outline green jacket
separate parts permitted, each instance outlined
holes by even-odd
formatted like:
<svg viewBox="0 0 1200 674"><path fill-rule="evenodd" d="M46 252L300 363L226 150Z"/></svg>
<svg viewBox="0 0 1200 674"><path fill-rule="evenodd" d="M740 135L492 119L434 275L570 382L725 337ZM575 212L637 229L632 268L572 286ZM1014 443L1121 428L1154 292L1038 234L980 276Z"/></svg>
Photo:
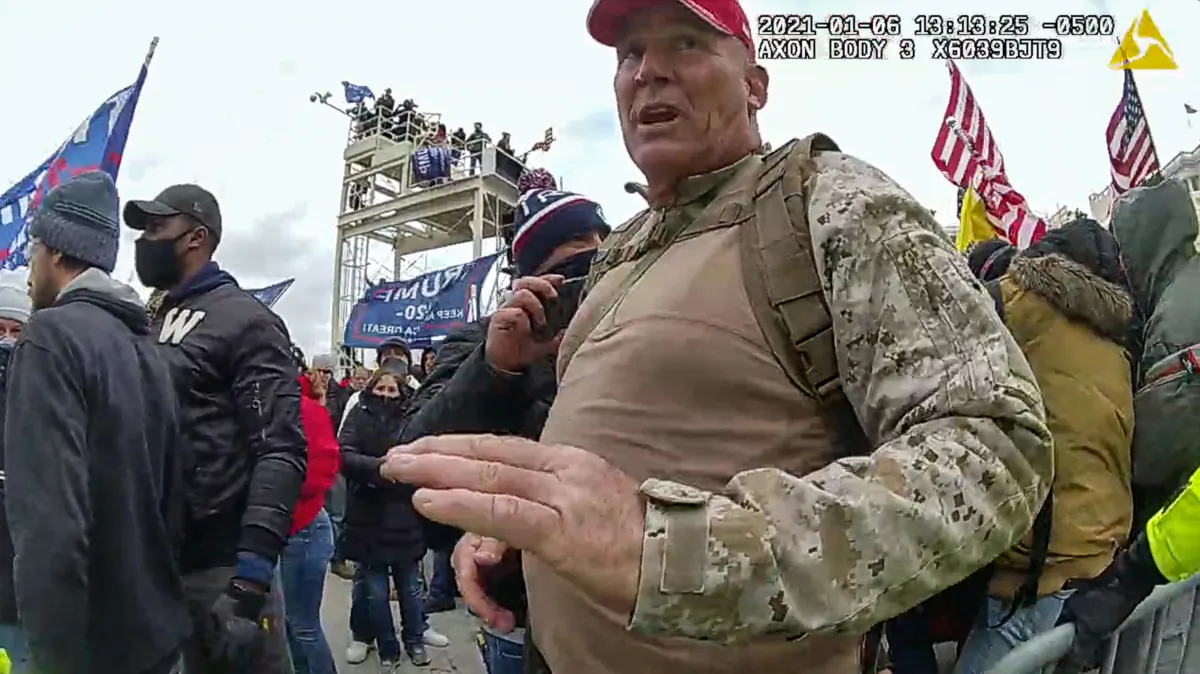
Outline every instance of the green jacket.
<svg viewBox="0 0 1200 674"><path fill-rule="evenodd" d="M1200 258L1194 245L1200 232L1194 204L1185 186L1177 181L1166 181L1156 186L1136 190L1118 203L1111 227L1122 249L1125 265L1141 318L1141 326L1133 336L1135 359L1135 434L1133 446L1133 489L1135 504L1135 526L1140 528L1158 509L1165 505L1200 463L1200 425L1186 422L1200 406L1200 349Z"/></svg>

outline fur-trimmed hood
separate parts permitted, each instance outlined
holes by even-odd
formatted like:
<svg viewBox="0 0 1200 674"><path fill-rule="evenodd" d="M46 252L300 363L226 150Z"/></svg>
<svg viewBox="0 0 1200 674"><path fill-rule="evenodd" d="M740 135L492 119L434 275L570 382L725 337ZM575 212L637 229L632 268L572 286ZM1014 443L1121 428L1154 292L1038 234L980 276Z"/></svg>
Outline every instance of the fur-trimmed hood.
<svg viewBox="0 0 1200 674"><path fill-rule="evenodd" d="M1081 265L1058 254L1050 254L1037 257L1018 256L1009 267L1009 276L1023 289L1038 294L1069 319L1086 324L1098 334L1119 343L1124 343L1133 315L1133 302L1129 293L1117 285L1099 278Z"/></svg>

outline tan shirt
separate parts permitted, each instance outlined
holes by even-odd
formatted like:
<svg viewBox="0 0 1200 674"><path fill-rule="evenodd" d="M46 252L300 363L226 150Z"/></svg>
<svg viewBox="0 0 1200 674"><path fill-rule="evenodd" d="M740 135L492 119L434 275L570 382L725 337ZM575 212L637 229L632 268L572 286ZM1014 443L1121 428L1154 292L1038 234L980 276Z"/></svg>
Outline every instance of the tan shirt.
<svg viewBox="0 0 1200 674"><path fill-rule="evenodd" d="M746 300L735 227L708 233L672 246L576 350L571 350L581 336L569 333L560 359L561 387L541 439L590 449L639 480L658 476L719 492L737 472L770 465L801 476L823 466L825 460L801 449L813 441L792 431L807 420L810 403L790 382L770 352ZM525 559L535 640L555 674L662 674L673 671L691 674L794 671L801 662L809 673L852 674L858 670L855 637L814 637L797 642L765 641L734 647L692 640L639 638L625 630L628 616L612 615L587 601L536 559ZM592 292L580 312L595 311L632 265L610 272Z"/></svg>

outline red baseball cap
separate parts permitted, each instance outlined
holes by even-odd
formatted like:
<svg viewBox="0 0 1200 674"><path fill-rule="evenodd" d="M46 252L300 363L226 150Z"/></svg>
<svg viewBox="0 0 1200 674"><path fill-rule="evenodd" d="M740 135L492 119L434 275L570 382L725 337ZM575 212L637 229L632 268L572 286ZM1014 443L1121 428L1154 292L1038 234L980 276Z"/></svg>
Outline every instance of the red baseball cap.
<svg viewBox="0 0 1200 674"><path fill-rule="evenodd" d="M735 37L754 53L754 44L748 19L738 0L676 0L706 23L722 33ZM595 0L587 19L588 31L597 42L610 47L616 46L621 25L633 10L664 4L664 0Z"/></svg>

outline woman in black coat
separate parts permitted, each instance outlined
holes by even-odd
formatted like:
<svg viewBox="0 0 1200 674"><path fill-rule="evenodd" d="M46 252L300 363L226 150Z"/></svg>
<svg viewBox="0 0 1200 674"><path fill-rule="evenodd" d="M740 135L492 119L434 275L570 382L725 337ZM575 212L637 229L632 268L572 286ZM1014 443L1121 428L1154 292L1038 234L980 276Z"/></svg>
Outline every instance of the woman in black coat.
<svg viewBox="0 0 1200 674"><path fill-rule="evenodd" d="M428 665L430 660L423 646L428 625L422 599L422 584L419 565L426 552L422 523L411 502L414 487L389 483L379 477L379 467L388 450L397 444L406 400L406 373L381 369L368 382L357 405L349 411L339 436L342 455L342 473L346 480L347 490L343 552L346 558L358 563L355 576L350 625L353 642L347 653L348 660L362 662L371 646L378 646L380 660L386 665L397 665L401 658L401 645L416 665ZM402 620L400 642L396 637L389 601L389 580L394 582Z"/></svg>

